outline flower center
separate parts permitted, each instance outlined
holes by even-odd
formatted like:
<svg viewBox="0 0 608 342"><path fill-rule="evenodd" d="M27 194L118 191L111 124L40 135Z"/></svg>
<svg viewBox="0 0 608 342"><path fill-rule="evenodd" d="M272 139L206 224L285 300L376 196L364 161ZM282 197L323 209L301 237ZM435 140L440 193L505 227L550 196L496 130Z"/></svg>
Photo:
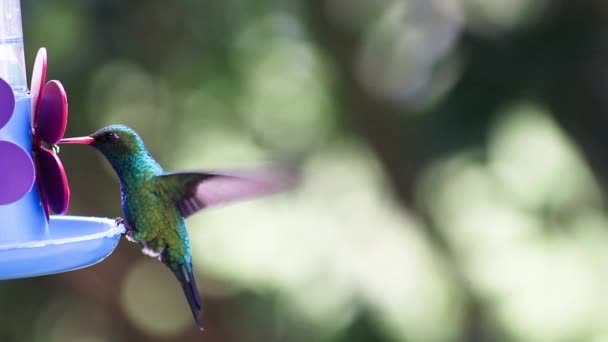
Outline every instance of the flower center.
<svg viewBox="0 0 608 342"><path fill-rule="evenodd" d="M58 145L54 144L50 144L46 142L42 141L41 142L41 146L53 151L55 154L59 154L60 150L60 148Z"/></svg>

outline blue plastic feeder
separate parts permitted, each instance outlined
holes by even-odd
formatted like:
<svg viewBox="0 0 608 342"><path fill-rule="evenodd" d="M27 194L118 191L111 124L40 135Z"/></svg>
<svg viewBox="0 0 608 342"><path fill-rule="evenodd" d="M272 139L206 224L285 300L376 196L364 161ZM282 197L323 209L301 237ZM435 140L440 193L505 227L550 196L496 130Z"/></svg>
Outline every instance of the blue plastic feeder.
<svg viewBox="0 0 608 342"><path fill-rule="evenodd" d="M124 230L116 225L114 219L56 215L48 215L51 210L56 213L66 213L69 201L69 189L62 165L51 146L63 136L67 119L67 100L61 84L57 81L46 82L46 51L42 48L37 57L32 78L31 93L26 84L20 6L19 0L0 0L0 92L0 279L9 279L43 275L68 271L92 265L106 258L116 247Z"/></svg>

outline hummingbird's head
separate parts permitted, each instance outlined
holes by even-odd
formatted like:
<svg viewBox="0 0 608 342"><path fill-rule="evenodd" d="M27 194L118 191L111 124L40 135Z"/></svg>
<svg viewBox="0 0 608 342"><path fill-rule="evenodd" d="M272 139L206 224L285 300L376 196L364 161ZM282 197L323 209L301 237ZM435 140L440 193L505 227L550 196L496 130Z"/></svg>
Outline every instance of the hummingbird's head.
<svg viewBox="0 0 608 342"><path fill-rule="evenodd" d="M140 153L148 153L142 140L134 130L124 125L112 125L102 128L89 136L63 139L58 143L63 144L86 144L96 148L111 162L131 155L136 155Z"/></svg>
<svg viewBox="0 0 608 342"><path fill-rule="evenodd" d="M89 144L91 145L105 154L108 152L119 153L135 153L145 149L142 139L139 136L133 129L123 125L113 125L102 128L91 135L94 140Z"/></svg>

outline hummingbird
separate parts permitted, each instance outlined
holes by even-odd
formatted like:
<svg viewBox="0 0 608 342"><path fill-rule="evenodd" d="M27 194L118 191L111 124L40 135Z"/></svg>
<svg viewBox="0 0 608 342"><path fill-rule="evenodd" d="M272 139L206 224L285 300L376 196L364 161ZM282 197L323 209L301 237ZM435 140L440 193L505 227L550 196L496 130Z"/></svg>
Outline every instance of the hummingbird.
<svg viewBox="0 0 608 342"><path fill-rule="evenodd" d="M113 125L102 128L89 136L62 139L59 144L84 144L92 146L104 155L118 176L120 184L122 210L124 218L117 218L115 223L125 225L125 237L130 241L139 243L144 254L157 258L170 269L180 283L196 323L201 330L203 329L201 317L201 302L193 270L191 251L185 222L186 218L205 208L286 190L296 184L294 174L278 168L236 172L165 172L159 163L151 156L139 135L132 129L123 125Z"/></svg>

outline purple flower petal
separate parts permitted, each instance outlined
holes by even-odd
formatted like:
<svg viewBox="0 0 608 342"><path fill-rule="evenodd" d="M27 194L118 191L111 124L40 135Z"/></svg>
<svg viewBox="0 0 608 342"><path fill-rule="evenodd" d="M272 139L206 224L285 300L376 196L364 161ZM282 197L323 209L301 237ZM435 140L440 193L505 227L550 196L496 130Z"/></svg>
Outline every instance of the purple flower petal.
<svg viewBox="0 0 608 342"><path fill-rule="evenodd" d="M68 208L70 195L67 178L62 164L54 152L42 146L36 153L36 161L38 165L38 173L39 181L43 195L43 202L46 198L48 205L52 211L58 214L65 214Z"/></svg>
<svg viewBox="0 0 608 342"><path fill-rule="evenodd" d="M47 65L47 53L45 48L40 48L36 56L32 74L31 82L30 86L31 100L32 109L31 113L32 117L32 125L34 125L37 119L38 113L38 101L41 95L44 85L46 81Z"/></svg>
<svg viewBox="0 0 608 342"><path fill-rule="evenodd" d="M15 101L14 94L11 87L7 82L0 78L0 128L2 128L10 119L13 113L15 105Z"/></svg>
<svg viewBox="0 0 608 342"><path fill-rule="evenodd" d="M0 205L11 203L18 200L30 191L35 179L35 171L33 162L29 154L19 146L7 141L0 141L0 158L3 162L0 168L0 179L2 183L0 187Z"/></svg>
<svg viewBox="0 0 608 342"><path fill-rule="evenodd" d="M66 93L62 85L59 81L52 80L45 85L39 101L39 109L38 120L35 126L35 134L44 141L50 144L56 144L63 136L66 130L68 115L68 106Z"/></svg>

